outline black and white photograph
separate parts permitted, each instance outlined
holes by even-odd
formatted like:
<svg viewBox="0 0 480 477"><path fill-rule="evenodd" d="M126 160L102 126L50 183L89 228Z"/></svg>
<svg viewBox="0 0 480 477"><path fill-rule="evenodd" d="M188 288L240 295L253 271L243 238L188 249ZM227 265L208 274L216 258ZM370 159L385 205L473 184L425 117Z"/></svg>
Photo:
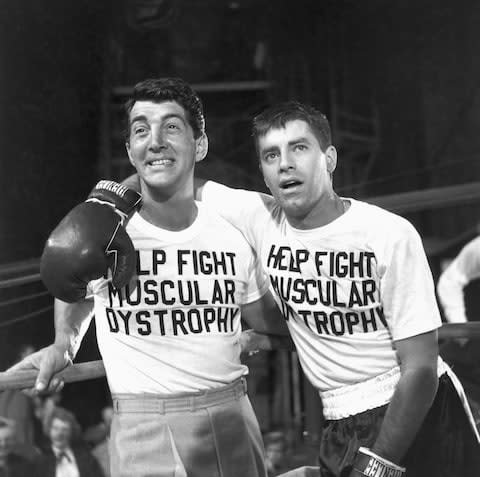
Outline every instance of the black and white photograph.
<svg viewBox="0 0 480 477"><path fill-rule="evenodd" d="M480 59L480 2L469 0L1 0L0 5L0 219L0 477L474 477L480 475Z"/></svg>

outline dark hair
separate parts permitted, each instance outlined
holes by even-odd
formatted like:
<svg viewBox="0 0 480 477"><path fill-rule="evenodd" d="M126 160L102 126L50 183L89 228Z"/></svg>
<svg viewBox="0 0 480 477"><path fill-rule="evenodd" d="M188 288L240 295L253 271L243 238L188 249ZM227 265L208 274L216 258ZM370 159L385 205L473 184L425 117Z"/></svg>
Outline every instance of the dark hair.
<svg viewBox="0 0 480 477"><path fill-rule="evenodd" d="M284 128L287 122L295 120L304 120L311 128L320 145L322 151L325 151L328 147L332 145L331 135L331 131L328 119L325 115L311 106L305 105L296 101L287 101L272 106L266 109L261 113L254 117L252 127L252 135L254 139L256 149L258 155L258 141L259 137L263 136L272 129Z"/></svg>
<svg viewBox="0 0 480 477"><path fill-rule="evenodd" d="M78 442L81 437L81 428L74 414L68 410L62 407L56 407L52 412L48 418L46 429L50 432L53 420L56 419L70 424L71 432L71 439L72 443Z"/></svg>
<svg viewBox="0 0 480 477"><path fill-rule="evenodd" d="M188 122L192 128L196 140L205 132L205 123L202 103L196 92L192 89L190 85L180 78L159 78L157 79L148 79L138 83L135 85L131 96L125 104L126 117L126 139L128 143L130 129L129 116L136 101L150 101L160 103L168 101L175 101L184 108Z"/></svg>

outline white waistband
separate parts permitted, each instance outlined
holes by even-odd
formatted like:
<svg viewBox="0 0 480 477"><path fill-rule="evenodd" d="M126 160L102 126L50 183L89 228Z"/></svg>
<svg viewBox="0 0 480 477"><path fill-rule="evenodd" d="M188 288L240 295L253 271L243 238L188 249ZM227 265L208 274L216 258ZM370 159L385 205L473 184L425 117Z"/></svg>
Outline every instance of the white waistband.
<svg viewBox="0 0 480 477"><path fill-rule="evenodd" d="M400 368L397 366L389 371L380 375L362 382L328 391L320 392L323 406L323 413L326 420L337 420L366 411L387 404L390 400L397 384L400 378Z"/></svg>
<svg viewBox="0 0 480 477"><path fill-rule="evenodd" d="M399 365L389 371L383 374L359 383L319 393L322 400L323 408L323 413L326 420L339 420L372 409L382 406L389 403L392 397L401 375ZM447 371L447 366L440 357L438 363L438 375L440 376Z"/></svg>

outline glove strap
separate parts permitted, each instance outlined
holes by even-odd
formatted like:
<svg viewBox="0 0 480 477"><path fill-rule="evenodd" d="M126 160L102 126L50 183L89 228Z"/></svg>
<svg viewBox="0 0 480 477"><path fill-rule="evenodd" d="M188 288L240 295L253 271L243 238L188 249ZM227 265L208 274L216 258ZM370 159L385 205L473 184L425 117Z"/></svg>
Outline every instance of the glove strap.
<svg viewBox="0 0 480 477"><path fill-rule="evenodd" d="M112 206L122 219L129 215L141 202L141 195L135 191L117 182L105 180L100 180L90 193L87 199L87 202L96 202L111 206Z"/></svg>
<svg viewBox="0 0 480 477"><path fill-rule="evenodd" d="M357 452L353 465L353 468L362 475L368 477L401 477L405 475L406 469L397 465L390 461L376 454L369 449L364 447L360 447Z"/></svg>

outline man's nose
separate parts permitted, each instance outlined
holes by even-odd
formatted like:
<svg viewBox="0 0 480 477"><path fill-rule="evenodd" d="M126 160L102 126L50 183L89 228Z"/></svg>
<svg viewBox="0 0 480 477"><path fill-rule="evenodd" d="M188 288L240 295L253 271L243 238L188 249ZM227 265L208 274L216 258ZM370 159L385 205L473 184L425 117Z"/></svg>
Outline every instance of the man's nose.
<svg viewBox="0 0 480 477"><path fill-rule="evenodd" d="M293 160L291 156L288 151L282 151L280 155L279 162L279 167L280 171L285 171L293 168L294 166Z"/></svg>
<svg viewBox="0 0 480 477"><path fill-rule="evenodd" d="M165 148L167 144L164 132L161 128L152 128L151 135L150 145L150 149L155 150L159 150Z"/></svg>

